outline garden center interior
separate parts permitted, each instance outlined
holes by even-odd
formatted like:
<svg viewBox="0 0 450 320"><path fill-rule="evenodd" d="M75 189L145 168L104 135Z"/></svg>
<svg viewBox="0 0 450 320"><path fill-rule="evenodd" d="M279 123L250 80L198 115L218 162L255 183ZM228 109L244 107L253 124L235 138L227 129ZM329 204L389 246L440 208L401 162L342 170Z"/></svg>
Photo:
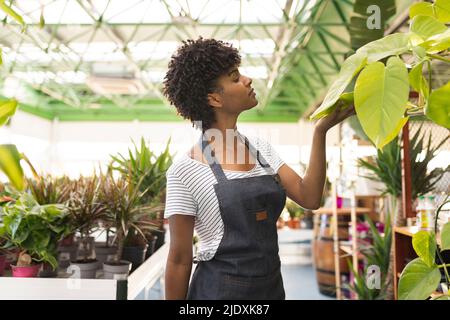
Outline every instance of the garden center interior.
<svg viewBox="0 0 450 320"><path fill-rule="evenodd" d="M268 142L286 165L303 177L310 166L316 123L337 109L354 106L357 113L334 126L326 133L326 177L319 207L311 210L288 198L275 225L286 300L403 300L450 299L450 198L450 0L417 1L413 0L17 0L0 2L0 65L0 299L91 299L160 300L165 298L165 274L170 245L169 219L165 218L167 170L196 144L201 133L170 104L163 89L170 58L186 39L217 39L233 45L242 57L238 72L250 78L259 104L240 115L237 127L245 136L256 136ZM114 270L121 260L129 261L124 272ZM193 234L193 253L203 241Z"/></svg>

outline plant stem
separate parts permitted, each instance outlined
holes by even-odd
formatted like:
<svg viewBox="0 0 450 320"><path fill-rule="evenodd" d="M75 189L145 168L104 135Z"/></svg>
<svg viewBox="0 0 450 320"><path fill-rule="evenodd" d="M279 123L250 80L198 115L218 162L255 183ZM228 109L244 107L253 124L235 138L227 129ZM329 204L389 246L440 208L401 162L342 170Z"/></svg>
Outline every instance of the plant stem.
<svg viewBox="0 0 450 320"><path fill-rule="evenodd" d="M431 58L435 59L449 63L450 63L450 59L443 57L438 55L432 54L427 53L427 56Z"/></svg>
<svg viewBox="0 0 450 320"><path fill-rule="evenodd" d="M438 268L450 267L450 264L441 264L443 265L438 265Z"/></svg>

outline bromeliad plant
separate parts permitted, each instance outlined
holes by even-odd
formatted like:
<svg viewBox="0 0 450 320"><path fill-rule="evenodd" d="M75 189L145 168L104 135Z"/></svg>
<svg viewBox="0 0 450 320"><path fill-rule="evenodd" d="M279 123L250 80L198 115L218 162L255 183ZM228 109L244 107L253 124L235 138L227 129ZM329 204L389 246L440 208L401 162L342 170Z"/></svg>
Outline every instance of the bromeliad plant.
<svg viewBox="0 0 450 320"><path fill-rule="evenodd" d="M441 274L440 269L444 269L445 279L443 287L447 290L433 298L437 300L450 300L450 293L447 291L450 284L450 277L448 271L450 264L446 264L442 256L442 251L446 250L450 250L450 222L444 225L440 234L440 246L437 245L436 237L439 214L445 204L450 203L448 195L436 212L434 232L421 230L414 234L412 240L413 247L418 257L407 264L401 274L399 282L398 291L399 299L404 300L423 300L429 298L438 287L441 281ZM437 257L440 264L435 263Z"/></svg>
<svg viewBox="0 0 450 320"><path fill-rule="evenodd" d="M337 108L345 108L354 103L359 122L367 135L377 148L381 149L396 137L411 115L424 114L431 120L439 125L450 128L450 82L437 89L432 88L432 62L437 60L445 64L450 64L449 50L450 46L450 28L445 25L450 22L450 2L446 0L437 0L433 3L423 2L413 4L410 8L410 29L408 33L395 33L367 44L358 49L355 53L345 60L338 76L328 91L320 107L311 115L310 119L318 119L327 115ZM410 87L419 94L418 101L410 100ZM356 76L352 90L346 92L347 88ZM429 75L425 78L422 74L425 65ZM387 59L386 63L382 62Z"/></svg>
<svg viewBox="0 0 450 320"><path fill-rule="evenodd" d="M11 202L3 207L2 222L0 226L0 237L7 240L4 248L11 248L15 247L19 249L21 253L19 258L18 266L28 266L35 262L42 262L50 264L54 270L57 268L57 242L70 232L68 225L68 211L63 205L55 204L41 205L29 194L23 193L17 201Z"/></svg>

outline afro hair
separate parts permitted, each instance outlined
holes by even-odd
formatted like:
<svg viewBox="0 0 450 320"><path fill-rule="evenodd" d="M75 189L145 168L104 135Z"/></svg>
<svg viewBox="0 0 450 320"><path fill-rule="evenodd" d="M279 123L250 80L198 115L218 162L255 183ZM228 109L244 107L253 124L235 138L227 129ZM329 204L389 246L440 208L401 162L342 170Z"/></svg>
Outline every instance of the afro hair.
<svg viewBox="0 0 450 320"><path fill-rule="evenodd" d="M241 58L237 49L231 45L219 40L211 39L200 39L183 41L182 44L172 56L168 66L168 70L165 76L164 81L163 93L170 103L176 107L177 111L183 118L188 119L199 128L198 122L200 122L203 130L208 130L215 121L215 114L213 109L208 103L207 95L211 93L222 90L218 86L217 81L220 76L227 74L232 67L237 66L241 63Z"/></svg>

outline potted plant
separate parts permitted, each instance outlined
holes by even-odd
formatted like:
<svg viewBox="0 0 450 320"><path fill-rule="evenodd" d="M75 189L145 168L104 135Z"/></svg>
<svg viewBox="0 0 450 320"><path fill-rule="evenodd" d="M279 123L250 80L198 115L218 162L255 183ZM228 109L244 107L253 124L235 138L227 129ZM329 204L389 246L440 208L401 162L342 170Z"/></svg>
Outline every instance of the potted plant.
<svg viewBox="0 0 450 320"><path fill-rule="evenodd" d="M285 206L289 214L290 219L288 221L288 227L294 229L299 229L300 227L300 219L304 212L304 209L294 202L290 200L288 200Z"/></svg>
<svg viewBox="0 0 450 320"><path fill-rule="evenodd" d="M389 201L389 207L391 223L395 226L400 226L404 225L404 219L399 205L401 201L400 197L402 193L401 174L401 146L400 138L398 137L376 152L377 156L366 160L362 159L358 160L358 165L366 170L370 173L364 177L384 184L384 189L381 190L383 195L388 195ZM432 148L432 134L430 133L427 140L424 134L420 135L421 130L419 129L411 140L410 148L412 191L412 198L414 199L421 195L428 193L432 190L442 172L442 168L436 168L429 172L427 172L428 165L435 156L436 151L441 145L447 141L448 137L438 142ZM392 274L393 270L393 248L391 248L391 258L390 262L389 273ZM389 298L393 297L393 291L392 283L390 283L387 296ZM392 277L386 277L387 281L391 282ZM425 142L427 142L427 148L423 149ZM419 157L422 153L424 155Z"/></svg>
<svg viewBox="0 0 450 320"><path fill-rule="evenodd" d="M380 269L380 288L369 288L366 281L369 277L365 268L360 272L359 268L357 269L350 260L348 260L349 268L351 275L348 287L356 296L357 300L380 300L385 299L388 287L388 283L386 281L386 277L389 276L388 270L390 263L390 253L392 241L392 230L389 215L388 213L382 232L379 229L367 215L365 217L370 229L370 235L371 243L366 243L366 246L361 246L360 253L365 259L364 263L365 267L370 266L378 266Z"/></svg>
<svg viewBox="0 0 450 320"><path fill-rule="evenodd" d="M18 248L20 252L17 264L12 266L13 274L14 277L33 277L37 276L42 262L47 263L51 266L54 271L57 267L57 242L69 232L67 225L68 217L68 213L65 207L57 204L53 205L39 205L31 195L23 193L18 200L3 207L2 225L0 227L0 237L6 239L6 243L4 247L9 248L14 247Z"/></svg>
<svg viewBox="0 0 450 320"><path fill-rule="evenodd" d="M147 190L141 192L139 187L142 182L142 178L136 185L129 179L123 176L115 180L111 169L107 174L102 177L102 183L101 198L106 208L106 215L105 222L115 229L115 238L118 248L117 253L114 260L105 262L103 266L105 278L127 277L131 267L131 262L122 259L126 240L131 228L139 235L144 237L143 230L154 228L151 224L141 218L152 212L161 208L155 207L144 206L140 204L140 200Z"/></svg>
<svg viewBox="0 0 450 320"><path fill-rule="evenodd" d="M68 208L70 213L71 223L80 235L78 242L77 260L71 261L71 265L73 265L80 269L81 278L95 278L98 262L95 257L94 244L95 239L91 234L99 228L99 222L105 217L106 209L105 205L100 199L100 179L95 175L91 177L81 177L72 183L72 188L68 204Z"/></svg>
<svg viewBox="0 0 450 320"><path fill-rule="evenodd" d="M172 162L172 156L169 151L170 138L163 152L158 155L151 151L142 137L139 149L133 141L134 149L128 149L128 157L121 154L115 156L111 156L112 161L110 165L111 169L120 172L122 176L127 177L136 186L141 179L139 190L142 192L145 191L145 195L140 199L139 204L147 206L158 206L162 208L159 211L142 218L149 223L158 226L151 231L145 233L148 245L146 256L147 258L157 249L164 244L165 232L163 214L163 208L161 205L165 203L166 173Z"/></svg>
<svg viewBox="0 0 450 320"><path fill-rule="evenodd" d="M440 212L444 206L450 203L448 195L436 211L435 220L434 231L429 231L421 230L414 234L412 240L413 247L418 257L407 264L400 276L398 291L398 296L400 300L422 300L430 298L433 294L432 300L450 300L450 293L448 290L450 283L449 269L450 265L449 261L445 261L443 257L443 251L450 250L450 222L444 224L440 233L440 245L437 244L436 237L439 231L437 227ZM438 288L441 282L443 290L438 293ZM442 278L441 269L444 272Z"/></svg>

